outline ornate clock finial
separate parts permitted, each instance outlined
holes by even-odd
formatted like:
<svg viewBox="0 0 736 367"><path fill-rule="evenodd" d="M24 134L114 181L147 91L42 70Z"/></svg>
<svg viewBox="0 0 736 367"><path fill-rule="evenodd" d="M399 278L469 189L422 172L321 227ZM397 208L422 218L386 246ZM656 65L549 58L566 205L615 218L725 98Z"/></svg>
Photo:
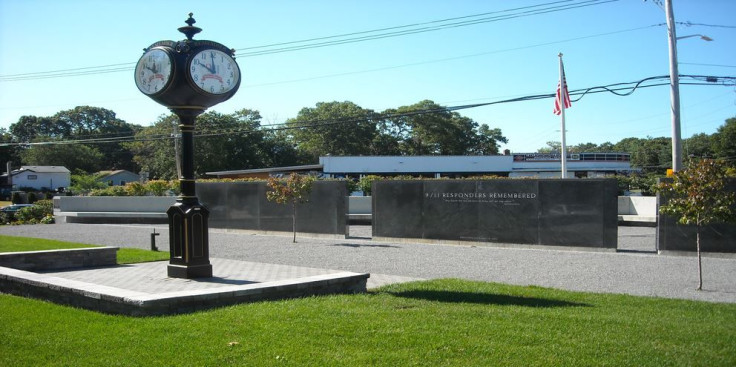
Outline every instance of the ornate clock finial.
<svg viewBox="0 0 736 367"><path fill-rule="evenodd" d="M202 29L198 27L193 26L194 23L196 23L195 19L192 17L193 13L189 12L189 18L184 22L189 25L187 26L186 26L178 28L179 31L185 34L188 40L192 40L193 36L198 33L202 31Z"/></svg>

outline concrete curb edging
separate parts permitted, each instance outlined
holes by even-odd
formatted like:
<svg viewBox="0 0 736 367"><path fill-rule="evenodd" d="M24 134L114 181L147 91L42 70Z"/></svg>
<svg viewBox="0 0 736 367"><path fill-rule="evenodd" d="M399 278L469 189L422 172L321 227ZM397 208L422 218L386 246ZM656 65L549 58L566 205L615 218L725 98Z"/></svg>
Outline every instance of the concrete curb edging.
<svg viewBox="0 0 736 367"><path fill-rule="evenodd" d="M366 285L369 274L343 272L283 280L215 288L154 294L128 290L67 279L12 268L0 267L0 292L22 296L47 300L57 303L107 313L134 316L152 316L184 313L240 303L303 297L330 294L349 294L366 292Z"/></svg>

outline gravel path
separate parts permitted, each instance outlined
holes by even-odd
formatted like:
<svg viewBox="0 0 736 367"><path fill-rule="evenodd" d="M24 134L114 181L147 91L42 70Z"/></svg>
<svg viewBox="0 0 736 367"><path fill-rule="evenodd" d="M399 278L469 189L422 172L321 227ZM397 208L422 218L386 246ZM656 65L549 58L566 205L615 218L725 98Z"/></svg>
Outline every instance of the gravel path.
<svg viewBox="0 0 736 367"><path fill-rule="evenodd" d="M654 228L630 227L619 227L619 252L600 252L530 248L456 245L434 245L411 243L385 243L369 240L370 227L352 227L350 239L323 239L298 237L295 245L288 236L230 233L216 229L210 229L210 257L217 258L373 273L428 279L449 277L524 285L532 285L579 291L625 294L736 303L736 257L703 257L704 291L696 291L697 279L697 265L694 257L655 255L654 250ZM156 239L159 249L168 252L168 228L164 225L123 225L55 224L30 226L0 226L0 234L44 238L123 247L150 248L150 234L154 228L161 233Z"/></svg>

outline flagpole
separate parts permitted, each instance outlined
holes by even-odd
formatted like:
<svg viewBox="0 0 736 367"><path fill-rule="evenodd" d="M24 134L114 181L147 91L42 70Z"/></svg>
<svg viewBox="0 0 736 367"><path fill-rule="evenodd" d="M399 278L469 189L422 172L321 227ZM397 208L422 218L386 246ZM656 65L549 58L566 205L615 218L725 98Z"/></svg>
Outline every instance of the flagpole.
<svg viewBox="0 0 736 367"><path fill-rule="evenodd" d="M566 138L565 115L566 98L567 90L566 82L564 79L564 71L562 59L563 53L558 53L559 61L560 84L560 88L561 132L561 178L563 179L567 178L567 155Z"/></svg>

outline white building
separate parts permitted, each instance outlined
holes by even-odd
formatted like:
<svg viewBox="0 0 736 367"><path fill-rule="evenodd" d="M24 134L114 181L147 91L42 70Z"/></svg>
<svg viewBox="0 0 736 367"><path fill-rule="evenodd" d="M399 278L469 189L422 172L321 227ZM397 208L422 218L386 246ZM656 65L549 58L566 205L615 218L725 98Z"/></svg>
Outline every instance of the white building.
<svg viewBox="0 0 736 367"><path fill-rule="evenodd" d="M123 186L128 183L140 181L140 175L126 170L116 170L112 171L102 171L97 173L99 176L98 180L106 183L110 186Z"/></svg>
<svg viewBox="0 0 736 367"><path fill-rule="evenodd" d="M515 154L488 156L331 156L319 157L319 165L213 172L206 173L218 177L254 177L266 174L280 174L292 172L318 172L329 177L358 177L366 175L381 175L386 176L405 175L431 177L461 177L487 175L514 177L526 177L549 178L560 177L561 164L559 153L519 153ZM576 153L568 155L568 177L603 177L631 171L629 153Z"/></svg>
<svg viewBox="0 0 736 367"><path fill-rule="evenodd" d="M15 188L22 188L26 187L38 190L47 190L51 191L56 190L61 187L67 188L71 185L70 171L66 168L62 166L23 166L18 170L13 170L11 173L12 186Z"/></svg>

